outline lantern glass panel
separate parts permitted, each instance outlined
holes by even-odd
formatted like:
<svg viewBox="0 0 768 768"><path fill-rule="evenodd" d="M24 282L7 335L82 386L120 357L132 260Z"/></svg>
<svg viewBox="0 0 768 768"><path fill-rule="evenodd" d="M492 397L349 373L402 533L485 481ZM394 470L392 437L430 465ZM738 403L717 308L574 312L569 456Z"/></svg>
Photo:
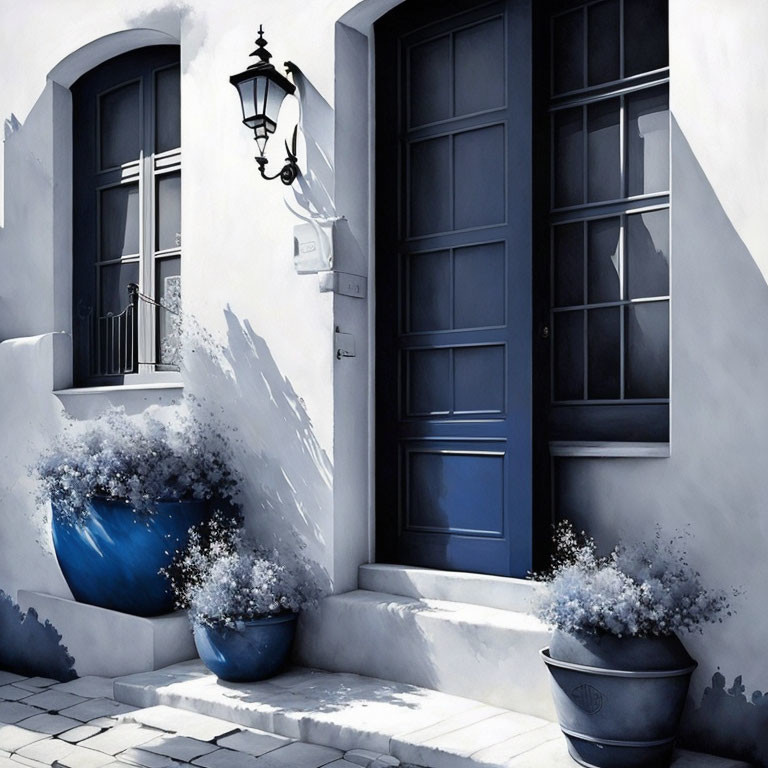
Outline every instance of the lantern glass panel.
<svg viewBox="0 0 768 768"><path fill-rule="evenodd" d="M264 115L266 110L266 96L269 82L267 76L261 75L256 78L254 85L255 91L255 101L256 113L259 115Z"/></svg>
<svg viewBox="0 0 768 768"><path fill-rule="evenodd" d="M278 115L283 101L286 95L286 91L279 85L273 81L269 83L264 113L270 122L276 127Z"/></svg>
<svg viewBox="0 0 768 768"><path fill-rule="evenodd" d="M255 140L256 140L260 155L263 157L264 155L269 132L268 131L267 124L262 120L255 128Z"/></svg>
<svg viewBox="0 0 768 768"><path fill-rule="evenodd" d="M254 128L254 117L256 112L254 98L254 79L249 79L239 82L237 85L241 100L243 115L243 122L250 128Z"/></svg>

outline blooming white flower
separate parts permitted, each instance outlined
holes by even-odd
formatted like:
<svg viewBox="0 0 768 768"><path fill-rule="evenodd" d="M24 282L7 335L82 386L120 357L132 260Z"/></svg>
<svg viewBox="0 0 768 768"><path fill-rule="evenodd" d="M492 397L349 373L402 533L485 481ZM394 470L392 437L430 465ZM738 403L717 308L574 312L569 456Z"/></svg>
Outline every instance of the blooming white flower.
<svg viewBox="0 0 768 768"><path fill-rule="evenodd" d="M569 522L565 521L557 525L552 569L544 574L533 574L535 578L547 584L537 607L537 615L549 625L566 632L608 633L620 636L664 636L700 628L700 624L719 622L723 613L729 613L730 607L726 593L705 588L698 573L688 563L682 535L678 534L669 542L662 541L659 526L652 541L628 545L620 544L606 557L599 557L594 539L576 533Z"/></svg>
<svg viewBox="0 0 768 768"><path fill-rule="evenodd" d="M237 623L289 611L296 612L316 604L321 594L312 573L312 566L303 556L295 552L283 553L259 546L245 536L237 521L217 512L210 521L190 529L189 543L185 551L178 553L172 565L163 571L169 579L176 598L176 608L188 609L192 623L235 627Z"/></svg>

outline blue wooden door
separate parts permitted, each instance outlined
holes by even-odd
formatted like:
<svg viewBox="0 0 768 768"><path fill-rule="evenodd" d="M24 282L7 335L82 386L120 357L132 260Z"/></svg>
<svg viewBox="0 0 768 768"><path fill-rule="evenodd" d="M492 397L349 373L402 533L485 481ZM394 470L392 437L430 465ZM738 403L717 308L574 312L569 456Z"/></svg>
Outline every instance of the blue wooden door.
<svg viewBox="0 0 768 768"><path fill-rule="evenodd" d="M377 238L376 263L377 347L377 559L454 570L521 576L531 567L532 434L531 231L531 0L504 0L478 7L477 3L405 3L377 24Z"/></svg>

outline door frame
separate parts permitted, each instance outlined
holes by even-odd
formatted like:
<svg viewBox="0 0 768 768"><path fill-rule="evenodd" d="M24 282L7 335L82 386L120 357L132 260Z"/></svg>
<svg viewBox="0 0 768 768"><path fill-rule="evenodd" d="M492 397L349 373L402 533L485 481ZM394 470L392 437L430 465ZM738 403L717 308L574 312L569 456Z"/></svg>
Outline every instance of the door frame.
<svg viewBox="0 0 768 768"><path fill-rule="evenodd" d="M531 270L532 286L531 325L533 333L532 356L531 458L532 464L531 493L531 549L533 570L541 570L549 560L552 524L554 520L552 509L552 465L546 428L550 394L550 348L545 330L549 304L549 287L548 228L546 216L549 187L549 144L546 131L548 123L546 112L548 73L547 51L549 46L547 30L548 6L531 0L532 52L531 114L534 158L547 158L532 174L531 185L533 221L532 226ZM376 274L381 222L376 202L380 181L376 173L379 138L375 119L369 129L370 155L370 286L369 325L368 329L370 378L368 391L369 461L369 507L371 531L370 562L392 562L391 518L379 513L381 500L377 488L377 466L380 437L377 433L377 394L381 373L377 368L378 315L376 309ZM368 33L369 55L369 100L371 117L377 116L377 75L373 21L381 20L385 13L372 20ZM535 260L534 253L546 253L548 258ZM392 4L392 8L402 6L407 0ZM476 9L478 5L469 5L463 10ZM452 15L449 11L439 18L444 19ZM433 19L425 19L425 23L432 23ZM492 4L493 0L479 5Z"/></svg>

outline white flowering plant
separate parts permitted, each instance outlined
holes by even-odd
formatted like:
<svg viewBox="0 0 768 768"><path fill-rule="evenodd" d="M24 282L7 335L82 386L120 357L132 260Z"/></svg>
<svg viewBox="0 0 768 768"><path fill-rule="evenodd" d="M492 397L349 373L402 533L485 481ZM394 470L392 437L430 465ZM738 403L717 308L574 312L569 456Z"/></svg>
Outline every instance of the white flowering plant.
<svg viewBox="0 0 768 768"><path fill-rule="evenodd" d="M176 555L172 564L161 572L169 579L177 608L187 610L193 624L237 629L242 622L289 612L297 613L316 604L322 594L314 579L309 561L301 553L280 554L276 549L259 546L243 532L238 519L226 516L217 510L210 520L190 529L188 546Z"/></svg>
<svg viewBox="0 0 768 768"><path fill-rule="evenodd" d="M126 501L137 514L152 514L155 501L182 500L186 499L234 501L238 478L230 467L228 439L214 424L205 424L187 412L179 412L172 426L145 413L139 418L129 417L122 408L113 408L84 425L70 422L29 470L38 482L40 504L50 500L56 515L73 524L89 515L87 502L95 497Z"/></svg>
<svg viewBox="0 0 768 768"><path fill-rule="evenodd" d="M537 606L537 615L550 626L570 634L580 633L643 637L672 635L680 632L701 631L701 624L721 622L732 613L727 592L707 589L702 583L700 574L689 565L681 533L666 542L658 525L652 540L630 545L620 543L606 556L599 556L593 539L576 532L570 522L564 521L557 525L554 538L555 546L551 570L532 577L544 584Z"/></svg>

